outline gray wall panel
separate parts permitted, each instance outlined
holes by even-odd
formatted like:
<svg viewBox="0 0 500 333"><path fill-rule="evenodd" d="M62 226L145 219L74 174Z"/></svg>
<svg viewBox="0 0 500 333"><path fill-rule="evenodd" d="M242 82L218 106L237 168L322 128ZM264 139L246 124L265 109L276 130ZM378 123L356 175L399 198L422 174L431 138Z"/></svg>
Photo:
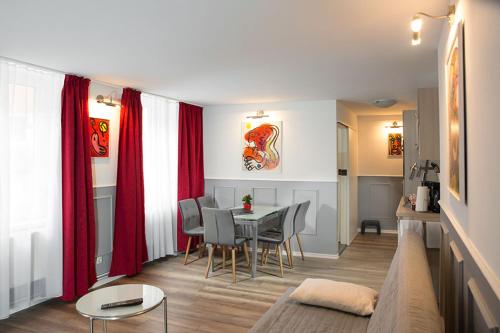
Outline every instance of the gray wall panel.
<svg viewBox="0 0 500 333"><path fill-rule="evenodd" d="M440 273L441 278L440 285L440 297L439 301L440 311L444 319L447 332L478 332L496 333L500 332L500 300L495 290L498 286L491 275L485 275L485 271L481 269L481 259L475 256L460 236L444 209L441 210L442 236L441 252L442 250Z"/></svg>
<svg viewBox="0 0 500 333"><path fill-rule="evenodd" d="M308 229L305 233L301 234L301 238L304 252L329 255L334 255L338 253L337 242L337 182L283 181L258 180L205 179L205 192L213 196L215 189L224 188L235 188L236 197L235 200L235 206L241 205L241 197L245 194L252 193L256 199L256 204L263 204L285 206L305 200L311 200L311 206L307 216ZM292 242L293 251L298 251L298 247L294 238Z"/></svg>
<svg viewBox="0 0 500 333"><path fill-rule="evenodd" d="M96 259L101 256L102 262L96 265L96 272L98 277L108 274L111 265L113 241L115 202L115 186L110 186L108 187L97 187L93 189L94 195L94 208L96 227Z"/></svg>
<svg viewBox="0 0 500 333"><path fill-rule="evenodd" d="M397 230L397 219L395 214L400 200L403 194L403 178L399 177L367 176L360 176L358 179L358 227L361 227L361 220L372 219L379 220L383 230Z"/></svg>
<svg viewBox="0 0 500 333"><path fill-rule="evenodd" d="M218 207L222 209L225 208L230 208L235 206L236 205L235 200L235 189L234 187L224 186L215 186L213 189L213 193L211 194L215 200L217 204Z"/></svg>

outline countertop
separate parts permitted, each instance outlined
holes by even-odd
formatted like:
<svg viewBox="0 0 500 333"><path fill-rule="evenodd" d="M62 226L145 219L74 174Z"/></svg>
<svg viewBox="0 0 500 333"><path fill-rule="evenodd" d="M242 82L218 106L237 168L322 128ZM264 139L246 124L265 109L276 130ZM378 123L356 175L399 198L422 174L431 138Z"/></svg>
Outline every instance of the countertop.
<svg viewBox="0 0 500 333"><path fill-rule="evenodd" d="M411 209L410 205L407 200L405 196L403 196L400 201L399 205L396 212L396 216L398 217L398 221L403 218L408 219L415 220L419 220L427 222L440 222L440 214L428 211L429 212L417 212Z"/></svg>

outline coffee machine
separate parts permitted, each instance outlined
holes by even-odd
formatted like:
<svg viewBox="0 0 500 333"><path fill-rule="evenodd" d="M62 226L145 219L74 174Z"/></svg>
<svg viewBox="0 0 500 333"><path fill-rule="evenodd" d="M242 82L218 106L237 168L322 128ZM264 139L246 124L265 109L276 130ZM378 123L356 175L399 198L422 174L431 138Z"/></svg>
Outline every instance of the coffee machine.
<svg viewBox="0 0 500 333"><path fill-rule="evenodd" d="M438 182L429 181L425 181L421 183L424 185L422 186L427 186L429 189L429 204L428 208L430 212L431 211L435 213L439 213L440 211L439 201L440 199L440 183Z"/></svg>

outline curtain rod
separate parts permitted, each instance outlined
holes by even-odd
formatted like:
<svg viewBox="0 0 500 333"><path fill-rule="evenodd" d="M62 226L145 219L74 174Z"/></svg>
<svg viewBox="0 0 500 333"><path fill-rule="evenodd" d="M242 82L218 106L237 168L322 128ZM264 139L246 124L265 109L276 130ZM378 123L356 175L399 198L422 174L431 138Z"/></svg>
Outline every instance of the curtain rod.
<svg viewBox="0 0 500 333"><path fill-rule="evenodd" d="M38 65L37 65L27 62L14 59L3 56L0 56L0 59L3 59L7 61L15 62L29 66L30 66L43 70L50 71L58 73L65 75L69 74L70 75L75 75L85 77L85 75L83 75L72 73L68 73L58 70ZM103 81L102 81L95 79L89 78L91 81L100 84L109 86L115 88L119 88L123 89L125 87L123 86L122 86ZM177 99L165 96L144 91L140 91L146 94L147 94L168 99L177 102L182 102L178 100ZM189 103L197 106L204 107L201 105L195 104L193 103Z"/></svg>

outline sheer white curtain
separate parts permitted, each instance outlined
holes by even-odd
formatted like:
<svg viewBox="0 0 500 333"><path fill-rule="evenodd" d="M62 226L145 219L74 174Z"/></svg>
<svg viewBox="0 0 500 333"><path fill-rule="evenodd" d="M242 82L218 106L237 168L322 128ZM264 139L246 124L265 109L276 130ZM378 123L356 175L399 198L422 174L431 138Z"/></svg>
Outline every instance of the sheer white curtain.
<svg viewBox="0 0 500 333"><path fill-rule="evenodd" d="M146 237L149 259L153 260L168 255L174 254L176 239L177 202L177 189L178 117L179 103L162 97L141 93L141 99L143 110L143 160L145 203Z"/></svg>
<svg viewBox="0 0 500 333"><path fill-rule="evenodd" d="M7 317L12 313L53 297L61 296L62 278L61 155L61 92L65 75L36 69L0 59L0 319Z"/></svg>

